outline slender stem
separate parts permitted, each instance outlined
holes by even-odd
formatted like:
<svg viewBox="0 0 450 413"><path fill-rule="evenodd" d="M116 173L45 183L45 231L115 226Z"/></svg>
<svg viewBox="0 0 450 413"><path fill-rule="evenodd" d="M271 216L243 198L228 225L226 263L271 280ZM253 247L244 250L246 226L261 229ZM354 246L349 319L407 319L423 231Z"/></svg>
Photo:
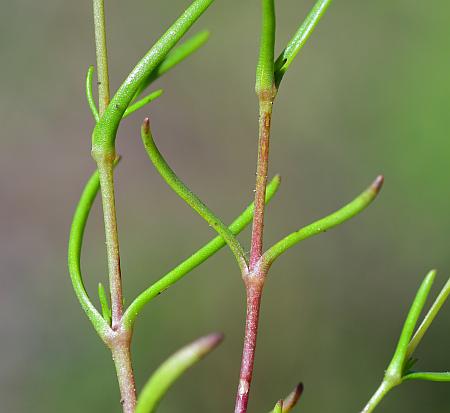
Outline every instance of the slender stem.
<svg viewBox="0 0 450 413"><path fill-rule="evenodd" d="M235 413L245 413L247 409L250 388L252 379L255 355L259 318L264 276L260 278L251 277L251 280L246 282L247 305L245 333L239 382L237 391L235 409Z"/></svg>
<svg viewBox="0 0 450 413"><path fill-rule="evenodd" d="M121 398L120 402L122 405L123 413L134 413L136 405L136 393L134 375L132 367L130 349L130 344L131 334L125 334L118 340L114 341L111 347L112 354L116 370L120 390Z"/></svg>
<svg viewBox="0 0 450 413"><path fill-rule="evenodd" d="M111 297L112 327L116 331L120 325L123 312L122 287L120 263L119 246L117 225L113 177L113 160L107 156L96 158L99 175L102 198L104 220L106 240L109 278Z"/></svg>
<svg viewBox="0 0 450 413"><path fill-rule="evenodd" d="M275 5L274 0L262 0L262 16L260 48L256 74L256 82L255 89L259 102L259 121L258 154L256 173L255 194L255 209L252 228L249 267L247 271L241 271L246 288L247 307L246 316L245 333L239 382L236 396L235 413L247 413L249 394L253 373L261 298L267 271L261 263L263 247L263 238L265 203L269 155L269 148L272 107L276 92L274 85L274 67L275 21Z"/></svg>
<svg viewBox="0 0 450 413"><path fill-rule="evenodd" d="M121 396L121 402L124 413L134 413L136 404L136 392L130 352L131 330L121 331L123 308L122 288L120 262L118 235L115 202L113 174L113 168L115 156L115 148L111 150L93 151L93 156L96 162L99 176L102 199L106 241L109 279L111 298L111 327L116 333L114 338L109 344L115 365ZM109 80L104 9L104 0L93 0L98 80L99 100L99 113L100 119L110 103Z"/></svg>
<svg viewBox="0 0 450 413"><path fill-rule="evenodd" d="M385 396L394 386L393 384L385 380L383 380L383 381L377 390L361 412L362 413L368 413L372 412Z"/></svg>
<svg viewBox="0 0 450 413"><path fill-rule="evenodd" d="M93 0L95 34L98 80L99 100L99 110L100 116L103 114L110 101L109 81L108 68L108 61L106 39L104 4L104 0Z"/></svg>
<svg viewBox="0 0 450 413"><path fill-rule="evenodd" d="M256 73L256 81L255 90L259 100L259 125L258 154L255 191L255 211L252 229L249 269L252 272L260 259L262 255L265 202L264 201L267 178L269 154L270 126L271 126L272 104L275 96L274 77L274 62L275 24L275 9L274 0L262 0L262 17L260 47L259 58Z"/></svg>
<svg viewBox="0 0 450 413"><path fill-rule="evenodd" d="M267 181L269 154L270 128L271 124L272 102L260 101L259 131L258 148L258 154L256 178L255 191L255 210L252 228L250 260L249 264L250 272L254 269L262 255L265 204L264 200Z"/></svg>

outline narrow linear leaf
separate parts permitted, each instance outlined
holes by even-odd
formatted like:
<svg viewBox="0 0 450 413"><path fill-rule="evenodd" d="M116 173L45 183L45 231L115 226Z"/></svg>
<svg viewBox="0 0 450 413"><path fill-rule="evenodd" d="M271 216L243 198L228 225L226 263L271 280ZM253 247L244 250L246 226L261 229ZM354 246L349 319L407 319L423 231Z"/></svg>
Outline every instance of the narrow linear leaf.
<svg viewBox="0 0 450 413"><path fill-rule="evenodd" d="M83 191L75 211L73 218L69 237L68 252L68 264L69 272L74 290L82 308L90 320L99 336L104 340L110 329L110 327L92 303L85 289L80 266L82 243L86 224L90 211L100 186L98 174L96 171L88 181Z"/></svg>
<svg viewBox="0 0 450 413"><path fill-rule="evenodd" d="M129 116L149 103L155 100L163 94L163 91L164 90L160 89L153 92L146 96L127 108L123 116L124 118Z"/></svg>
<svg viewBox="0 0 450 413"><path fill-rule="evenodd" d="M415 333L408 346L406 357L410 357L413 353L422 339L428 329L431 325L435 318L446 301L450 293L450 278L446 283L436 299L420 325Z"/></svg>
<svg viewBox="0 0 450 413"><path fill-rule="evenodd" d="M130 73L117 91L94 130L92 140L92 151L94 158L115 154L115 142L117 130L124 113L133 99L141 84L145 79L164 59L182 37L212 3L214 0L194 0L191 4L174 23L159 39L144 57L140 61Z"/></svg>
<svg viewBox="0 0 450 413"><path fill-rule="evenodd" d="M163 363L154 373L145 385L138 398L135 413L150 413L154 412L159 403L176 380L187 370L203 358L214 349L222 342L223 338L222 334L215 333L201 338L186 346L174 354Z"/></svg>
<svg viewBox="0 0 450 413"><path fill-rule="evenodd" d="M407 359L406 360L408 345L409 343L421 312L425 304L431 288L436 276L436 271L432 270L426 276L420 287L410 308L399 339L393 358L386 371L386 376L394 378L398 380L402 377L404 369Z"/></svg>
<svg viewBox="0 0 450 413"><path fill-rule="evenodd" d="M86 77L86 95L88 104L95 121L96 122L98 122L100 118L98 110L95 101L93 93L93 86L92 88L93 81L94 67L90 66L88 69Z"/></svg>
<svg viewBox="0 0 450 413"><path fill-rule="evenodd" d="M225 241L221 236L217 236L189 257L144 291L133 301L124 314L124 323L127 328L132 328L134 321L145 305L157 296L181 279L191 271L209 258L226 245ZM245 210L229 227L230 231L237 236L252 220L254 211L254 203L251 203ZM277 191L281 181L278 175L271 180L266 189L266 195L265 202L269 203Z"/></svg>
<svg viewBox="0 0 450 413"><path fill-rule="evenodd" d="M108 300L106 292L102 283L100 282L98 285L98 290L99 300L101 305L102 313L103 317L108 324L109 325L111 325L111 316L112 318L111 310L108 303Z"/></svg>
<svg viewBox="0 0 450 413"><path fill-rule="evenodd" d="M450 382L450 372L414 372L408 374L403 377L403 380L421 380L439 382Z"/></svg>
<svg viewBox="0 0 450 413"><path fill-rule="evenodd" d="M275 82L276 88L278 88L285 73L298 53L302 48L310 36L331 3L331 0L318 0L304 21L275 62Z"/></svg>
<svg viewBox="0 0 450 413"><path fill-rule="evenodd" d="M245 269L247 264L244 250L235 236L221 220L184 184L167 163L159 151L154 141L150 128L148 117L144 122L141 130L141 134L144 146L151 161L161 176L170 187L216 231L226 242L235 256L241 270Z"/></svg>
<svg viewBox="0 0 450 413"><path fill-rule="evenodd" d="M162 61L140 85L135 95L135 99L138 96L152 83L195 52L206 43L210 36L209 31L205 30L195 35L179 46L170 51L163 61Z"/></svg>
<svg viewBox="0 0 450 413"><path fill-rule="evenodd" d="M361 212L371 204L378 194L383 184L383 176L378 176L371 186L347 205L335 212L287 236L268 249L263 256L264 263L269 266L283 253L301 241L326 231L337 226L353 217Z"/></svg>

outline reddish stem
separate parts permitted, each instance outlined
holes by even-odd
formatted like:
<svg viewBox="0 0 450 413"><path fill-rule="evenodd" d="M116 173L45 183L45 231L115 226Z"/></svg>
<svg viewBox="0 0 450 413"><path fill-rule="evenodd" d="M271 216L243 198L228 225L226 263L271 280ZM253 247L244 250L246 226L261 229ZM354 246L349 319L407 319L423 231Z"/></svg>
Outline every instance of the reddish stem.
<svg viewBox="0 0 450 413"><path fill-rule="evenodd" d="M246 281L247 304L246 321L245 334L242 358L239 383L237 391L235 409L235 413L245 413L247 409L250 387L252 379L255 355L258 327L260 306L264 280L264 274L254 275L247 276Z"/></svg>
<svg viewBox="0 0 450 413"><path fill-rule="evenodd" d="M115 366L118 380L121 397L120 403L122 404L123 413L134 413L136 405L136 398L137 400L134 375L132 367L130 350L131 338L131 333L125 331L123 332L119 332L111 341L110 345Z"/></svg>
<svg viewBox="0 0 450 413"><path fill-rule="evenodd" d="M250 271L253 271L262 256L264 219L265 205L265 196L267 180L269 153L270 131L272 108L272 100L260 99L260 105L259 128L258 155L255 191L255 202L254 200L255 210L252 228L251 247L249 267Z"/></svg>
<svg viewBox="0 0 450 413"><path fill-rule="evenodd" d="M239 384L236 397L235 413L246 413L247 409L250 387L252 379L259 321L259 314L261 298L266 274L266 270L261 261L263 246L263 238L265 203L265 195L267 182L272 104L273 97L271 93L262 93L259 97L260 107L259 124L258 154L255 191L255 208L252 229L250 258L248 271L243 276L246 287L247 302L246 323Z"/></svg>

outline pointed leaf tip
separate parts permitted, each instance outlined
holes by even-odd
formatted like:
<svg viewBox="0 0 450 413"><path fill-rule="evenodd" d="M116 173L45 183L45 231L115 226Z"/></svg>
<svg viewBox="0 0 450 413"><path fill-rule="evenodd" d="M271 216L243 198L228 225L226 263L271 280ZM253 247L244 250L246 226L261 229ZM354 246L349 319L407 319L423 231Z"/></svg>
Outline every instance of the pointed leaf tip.
<svg viewBox="0 0 450 413"><path fill-rule="evenodd" d="M213 333L206 336L200 338L193 343L191 344L199 350L199 355L204 355L208 353L219 345L220 345L224 338L224 334L222 333Z"/></svg>
<svg viewBox="0 0 450 413"><path fill-rule="evenodd" d="M202 359L216 347L220 344L224 337L222 333L213 333L198 339L180 349L166 360L154 373L146 383L139 396L136 407L135 413L153 413L161 400L170 388L183 373Z"/></svg>
<svg viewBox="0 0 450 413"><path fill-rule="evenodd" d="M143 132L147 135L148 133L149 135L150 127L150 121L148 117L146 117L143 122L142 127Z"/></svg>
<svg viewBox="0 0 450 413"><path fill-rule="evenodd" d="M379 175L372 184L371 187L375 193L378 193L381 189L383 185L384 181L384 177L383 175Z"/></svg>
<svg viewBox="0 0 450 413"><path fill-rule="evenodd" d="M303 383L300 382L288 396L284 399L283 406L283 413L287 413L291 411L295 406L303 393L304 387Z"/></svg>

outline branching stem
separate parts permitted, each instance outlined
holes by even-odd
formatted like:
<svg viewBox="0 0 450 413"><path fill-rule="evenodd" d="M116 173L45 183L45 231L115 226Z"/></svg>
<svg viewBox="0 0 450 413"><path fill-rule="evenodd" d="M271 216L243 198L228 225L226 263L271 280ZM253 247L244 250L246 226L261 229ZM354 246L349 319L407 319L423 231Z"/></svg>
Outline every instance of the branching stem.
<svg viewBox="0 0 450 413"><path fill-rule="evenodd" d="M131 331L121 332L123 309L123 303L118 234L115 203L113 172L114 162L116 155L114 150L93 151L93 156L96 161L100 183L105 230L109 279L111 298L111 325L116 337L109 343L115 365L121 396L121 402L124 413L133 413L136 405L136 395L130 351ZM99 101L99 117L102 117L110 102L109 80L104 7L104 0L93 0L98 81Z"/></svg>
<svg viewBox="0 0 450 413"><path fill-rule="evenodd" d="M265 205L265 197L267 182L272 105L275 96L274 75L275 14L275 7L274 0L262 0L262 17L260 47L258 63L256 73L256 82L255 89L259 102L259 121L258 154L256 173L255 194L254 204L255 208L252 229L249 265L248 269L242 272L246 288L247 305L244 341L239 381L236 398L235 413L246 413L253 371L259 320L259 313L261 300L266 274L266 269L262 264L264 219Z"/></svg>

